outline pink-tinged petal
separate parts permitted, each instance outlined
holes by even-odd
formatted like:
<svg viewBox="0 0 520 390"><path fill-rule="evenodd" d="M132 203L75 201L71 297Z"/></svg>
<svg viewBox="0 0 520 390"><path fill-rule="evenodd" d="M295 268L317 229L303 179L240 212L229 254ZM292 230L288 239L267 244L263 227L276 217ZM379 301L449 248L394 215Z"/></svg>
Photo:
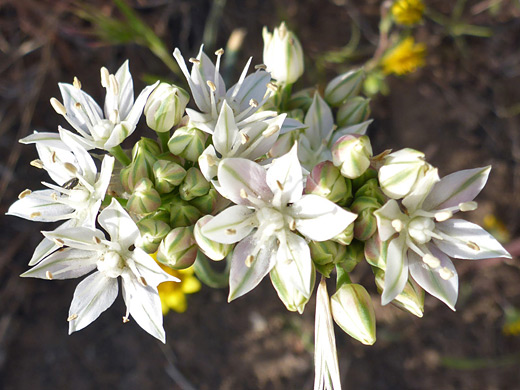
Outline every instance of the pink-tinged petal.
<svg viewBox="0 0 520 390"><path fill-rule="evenodd" d="M318 93L315 93L312 103L305 117L304 123L308 127L304 131L305 137L308 138L311 143L317 147L320 145L325 136L329 134L333 128L334 124L334 120L331 109Z"/></svg>
<svg viewBox="0 0 520 390"><path fill-rule="evenodd" d="M51 196L59 196L56 191L50 190L40 190L31 193L18 200L10 206L6 214L7 215L12 215L29 220L41 222L54 222L71 218L71 215L74 211L74 209L67 205L56 202Z"/></svg>
<svg viewBox="0 0 520 390"><path fill-rule="evenodd" d="M443 302L455 312L455 304L457 300L458 292L458 276L455 268L452 262L445 254L440 251L433 245L429 245L432 255L440 260L440 267L433 269L422 261L421 257L410 250L409 257L409 267L410 273L413 278L423 289ZM441 272L444 272L443 276L449 273L451 277L446 279L441 276ZM439 272L442 268L444 270Z"/></svg>
<svg viewBox="0 0 520 390"><path fill-rule="evenodd" d="M282 114L273 118L258 122L254 122L242 128L241 133L245 135L247 139L246 143L239 146L235 155L254 160L266 154L271 148L277 140L282 124L286 118L286 114Z"/></svg>
<svg viewBox="0 0 520 390"><path fill-rule="evenodd" d="M379 235L382 241L386 241L392 237L397 232L392 223L393 221L397 220L401 221L407 217L402 213L398 204L395 200L391 199L383 206L379 209L374 212L374 214L376 217Z"/></svg>
<svg viewBox="0 0 520 390"><path fill-rule="evenodd" d="M259 241L253 234L236 245L231 261L229 282L230 290L228 300L229 302L247 293L257 286L264 277L270 272L276 261L275 253L276 245L276 240L273 236L267 241Z"/></svg>
<svg viewBox="0 0 520 390"><path fill-rule="evenodd" d="M43 279L68 279L80 277L90 272L96 268L97 253L94 251L73 249L69 248L65 248L53 253L44 259L35 266L21 275L23 277L31 277Z"/></svg>
<svg viewBox="0 0 520 390"><path fill-rule="evenodd" d="M252 206L258 203L258 200L269 201L274 196L266 182L266 170L261 166L249 160L240 158L228 158L222 160L218 168L218 179L220 186L219 192L225 197L237 204Z"/></svg>
<svg viewBox="0 0 520 390"><path fill-rule="evenodd" d="M434 238L433 240L439 249L446 254L451 257L462 259L470 259L475 260L480 259L501 257L506 258L511 258L511 256L495 238L479 226L461 219L451 219L436 224L436 233L441 233L444 239L440 239Z"/></svg>
<svg viewBox="0 0 520 390"><path fill-rule="evenodd" d="M277 207L285 206L289 203L293 203L301 198L303 193L303 180L302 169L298 157L297 144L295 144L288 153L274 160L267 172L266 181L271 190L275 195L272 202Z"/></svg>
<svg viewBox="0 0 520 390"><path fill-rule="evenodd" d="M221 155L225 156L229 155L232 150L233 146L238 135L238 128L235 122L235 117L233 111L226 101L224 101L218 117L213 136L213 143L215 148Z"/></svg>
<svg viewBox="0 0 520 390"><path fill-rule="evenodd" d="M389 303L403 291L408 279L408 263L407 252L408 248L405 242L405 236L403 235L392 240L389 244L387 254L386 262L385 281L382 296L382 305L385 305Z"/></svg>
<svg viewBox="0 0 520 390"><path fill-rule="evenodd" d="M306 237L315 241L324 241L330 239L344 231L357 217L357 215L345 210L334 203L317 195L312 194L302 195L302 198L291 205L290 209L291 213L295 220L297 230Z"/></svg>
<svg viewBox="0 0 520 390"><path fill-rule="evenodd" d="M115 198L113 198L109 206L99 213L98 221L103 228L110 234L111 241L120 243L120 244L123 249L127 249L135 243L140 234L136 224Z"/></svg>
<svg viewBox="0 0 520 390"><path fill-rule="evenodd" d="M477 196L486 184L492 166L490 166L480 168L464 170L453 173L442 178L433 188L431 192L424 201L423 209L428 210L437 210L457 206L461 203L471 201Z"/></svg>
<svg viewBox="0 0 520 390"><path fill-rule="evenodd" d="M312 290L312 274L314 270L310 254L310 250L308 245L304 238L292 233L285 233L285 240L279 236L280 242L276 255L277 270L287 275L287 280L290 286L298 291L305 297L310 297Z"/></svg>
<svg viewBox="0 0 520 390"><path fill-rule="evenodd" d="M418 180L413 191L403 199L402 203L410 214L419 209L420 209L425 199L428 195L435 184L439 182L438 170L435 168L427 171L425 175Z"/></svg>
<svg viewBox="0 0 520 390"><path fill-rule="evenodd" d="M255 216L255 211L245 206L239 205L235 205L226 209L213 218L201 228L201 233L209 239L220 243L229 244L238 242L251 233L257 223Z"/></svg>
<svg viewBox="0 0 520 390"><path fill-rule="evenodd" d="M134 275L129 272L122 273L122 281L123 297L130 315L137 323L140 327L150 334L164 343L166 338L163 326L163 320L160 297L156 288L149 285L145 286Z"/></svg>
<svg viewBox="0 0 520 390"><path fill-rule="evenodd" d="M98 318L100 314L110 307L113 303L118 293L118 286L117 279L113 278L109 278L98 272L96 272L85 278L77 287L75 291L69 312L69 334L84 328Z"/></svg>
<svg viewBox="0 0 520 390"><path fill-rule="evenodd" d="M59 229L49 232L42 231L42 234L47 238L63 246L69 246L76 249L91 251L104 249L105 245L99 241L106 239L102 231L84 227L73 227L75 228Z"/></svg>
<svg viewBox="0 0 520 390"><path fill-rule="evenodd" d="M135 266L138 273L144 280L146 284L155 287L160 284L164 282L180 282L180 279L171 275L164 271L150 255L140 248L136 247L132 252L132 256L131 259L135 262Z"/></svg>
<svg viewBox="0 0 520 390"><path fill-rule="evenodd" d="M386 270L386 260L389 241L382 241L377 232L365 242L364 251L365 257L367 261L371 266L376 267L382 270Z"/></svg>

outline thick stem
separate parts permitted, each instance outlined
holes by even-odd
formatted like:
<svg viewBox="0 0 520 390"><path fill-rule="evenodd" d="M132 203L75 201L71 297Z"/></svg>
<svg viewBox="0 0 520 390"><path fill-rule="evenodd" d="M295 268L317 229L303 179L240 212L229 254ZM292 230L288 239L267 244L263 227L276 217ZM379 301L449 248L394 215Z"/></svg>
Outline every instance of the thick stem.
<svg viewBox="0 0 520 390"><path fill-rule="evenodd" d="M109 150L110 153L124 166L128 166L131 162L131 160L124 151L121 147L120 145L117 146Z"/></svg>
<svg viewBox="0 0 520 390"><path fill-rule="evenodd" d="M165 152L169 151L168 144L168 142L170 138L170 132L168 131L166 132L157 132L157 135L160 142L162 151Z"/></svg>

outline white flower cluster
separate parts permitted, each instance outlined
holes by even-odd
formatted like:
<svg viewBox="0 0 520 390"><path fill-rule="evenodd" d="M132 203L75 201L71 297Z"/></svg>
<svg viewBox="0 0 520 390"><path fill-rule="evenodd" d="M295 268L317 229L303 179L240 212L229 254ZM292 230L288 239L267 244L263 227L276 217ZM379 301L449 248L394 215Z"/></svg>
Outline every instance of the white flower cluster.
<svg viewBox="0 0 520 390"><path fill-rule="evenodd" d="M191 95L178 86L161 83L146 87L134 102L133 84L126 61L114 76L102 67L101 80L107 92L103 111L75 79L73 85L59 84L64 103L51 99L52 105L78 134L60 128L58 133L35 133L21 141L35 144L40 158L32 164L47 171L55 184L43 183L48 189L22 192L7 214L44 222L64 221L56 230L46 232L23 276L50 279L85 277L76 290L68 316L70 333L86 327L115 301L119 276L127 309L124 322L131 316L145 331L165 342L158 285L174 279L149 255L156 254L157 261L176 270L198 263L200 269L208 264L207 259L229 261L229 301L234 300L255 288L268 275L286 309L302 313L313 292L317 274L321 274L316 308L316 389L340 389L339 374L334 339L333 320L347 333L367 345L375 342L375 317L370 296L364 287L350 280L350 272L363 260L371 266L382 295L382 304L393 303L416 315L423 316L423 289L454 309L458 292L457 272L450 258L475 259L511 256L483 228L451 216L477 208L474 199L486 183L490 167L471 169L439 178L437 170L425 161L424 155L416 150L385 151L375 157L366 131L371 122L369 100L360 95L364 71L356 69L334 78L325 88L323 97L317 90L307 89L292 93L292 86L303 73L303 51L297 37L282 24L273 34L264 29L264 62L249 76L250 58L237 83L228 89L219 71L223 50L216 51L216 64L201 49L189 70L178 48L173 54L185 76L196 107L186 109ZM156 139L144 137L127 153L120 145L135 130L143 113ZM336 292L329 298L325 279L337 275ZM99 171L90 149L105 150Z"/></svg>

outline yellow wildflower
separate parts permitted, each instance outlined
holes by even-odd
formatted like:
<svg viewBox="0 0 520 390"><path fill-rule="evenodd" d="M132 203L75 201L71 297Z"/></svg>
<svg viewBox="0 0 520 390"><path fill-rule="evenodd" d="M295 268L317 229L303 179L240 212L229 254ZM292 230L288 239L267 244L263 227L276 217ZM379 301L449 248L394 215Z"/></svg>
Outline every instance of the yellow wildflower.
<svg viewBox="0 0 520 390"><path fill-rule="evenodd" d="M186 294L190 294L198 292L201 288L201 283L194 275L194 271L193 266L182 270L174 270L158 262L159 266L167 273L180 279L180 282L165 282L158 285L158 290L161 301L163 315L166 315L170 309L180 313L185 312L187 308ZM155 254L150 255L155 259Z"/></svg>
<svg viewBox="0 0 520 390"><path fill-rule="evenodd" d="M421 21L423 14L425 6L421 0L396 0L391 7L391 11L395 21L398 24L409 26L416 24Z"/></svg>
<svg viewBox="0 0 520 390"><path fill-rule="evenodd" d="M414 72L416 69L425 65L426 46L421 43L416 43L412 37L408 37L400 42L399 44L385 54L382 60L383 73L401 75Z"/></svg>
<svg viewBox="0 0 520 390"><path fill-rule="evenodd" d="M505 311L505 324L503 325L502 332L505 335L516 336L520 334L520 312L517 308L513 307L508 307Z"/></svg>
<svg viewBox="0 0 520 390"><path fill-rule="evenodd" d="M504 223L500 220L493 214L487 214L483 220L483 227L495 237L498 241L502 243L508 243L511 239L511 235Z"/></svg>

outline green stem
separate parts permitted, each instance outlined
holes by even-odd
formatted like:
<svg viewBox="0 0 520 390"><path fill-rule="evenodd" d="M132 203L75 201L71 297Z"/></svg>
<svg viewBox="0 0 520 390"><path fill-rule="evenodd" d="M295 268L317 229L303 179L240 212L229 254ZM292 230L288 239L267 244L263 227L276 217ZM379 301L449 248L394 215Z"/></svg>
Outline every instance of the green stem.
<svg viewBox="0 0 520 390"><path fill-rule="evenodd" d="M291 96L292 86L292 84L287 84L289 85L285 85L282 87L281 98L280 110L283 112L287 111L287 107Z"/></svg>
<svg viewBox="0 0 520 390"><path fill-rule="evenodd" d="M168 131L166 132L157 132L157 135L160 142L162 151L165 152L169 151L168 144L168 142L170 138L170 132Z"/></svg>
<svg viewBox="0 0 520 390"><path fill-rule="evenodd" d="M128 166L131 162L131 160L124 151L120 145L117 146L109 150L110 153L124 166Z"/></svg>
<svg viewBox="0 0 520 390"><path fill-rule="evenodd" d="M227 261L225 270L221 274L213 270L207 257L199 250L196 260L194 264L194 270L197 277L205 284L212 288L223 288L229 285L229 274L230 262L226 260Z"/></svg>

